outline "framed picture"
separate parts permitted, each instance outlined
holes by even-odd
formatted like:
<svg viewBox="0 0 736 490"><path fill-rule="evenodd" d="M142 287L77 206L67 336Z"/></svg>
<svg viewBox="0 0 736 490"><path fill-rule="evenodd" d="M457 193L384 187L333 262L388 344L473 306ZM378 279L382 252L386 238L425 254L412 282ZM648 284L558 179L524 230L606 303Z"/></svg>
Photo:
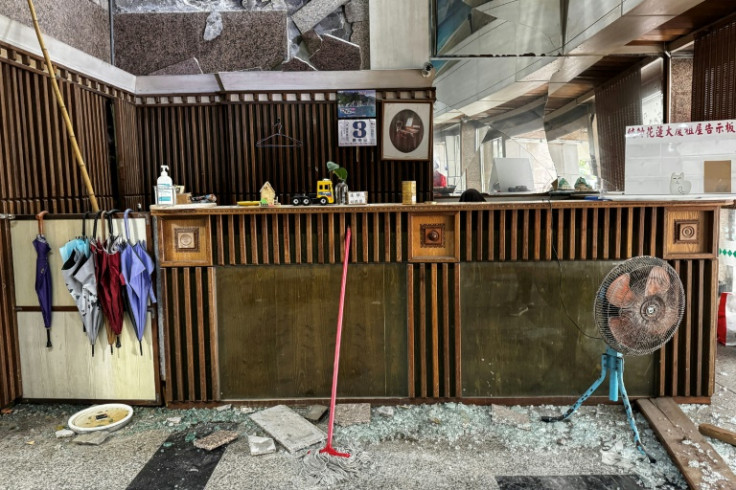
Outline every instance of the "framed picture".
<svg viewBox="0 0 736 490"><path fill-rule="evenodd" d="M376 90L343 90L337 92L338 114L338 118L376 118Z"/></svg>
<svg viewBox="0 0 736 490"><path fill-rule="evenodd" d="M382 145L381 158L385 160L428 160L432 135L431 128L431 115L432 101L392 101L382 103L383 114L382 119Z"/></svg>

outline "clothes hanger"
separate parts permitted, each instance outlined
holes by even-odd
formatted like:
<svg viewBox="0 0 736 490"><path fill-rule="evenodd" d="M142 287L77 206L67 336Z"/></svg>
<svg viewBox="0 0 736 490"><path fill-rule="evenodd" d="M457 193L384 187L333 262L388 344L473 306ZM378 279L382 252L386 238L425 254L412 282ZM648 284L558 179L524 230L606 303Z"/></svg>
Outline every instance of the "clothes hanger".
<svg viewBox="0 0 736 490"><path fill-rule="evenodd" d="M280 119L277 119L274 128L277 131L273 134L256 142L256 147L261 148L271 147L278 148L300 147L304 144L300 140L293 138L282 133L282 125Z"/></svg>

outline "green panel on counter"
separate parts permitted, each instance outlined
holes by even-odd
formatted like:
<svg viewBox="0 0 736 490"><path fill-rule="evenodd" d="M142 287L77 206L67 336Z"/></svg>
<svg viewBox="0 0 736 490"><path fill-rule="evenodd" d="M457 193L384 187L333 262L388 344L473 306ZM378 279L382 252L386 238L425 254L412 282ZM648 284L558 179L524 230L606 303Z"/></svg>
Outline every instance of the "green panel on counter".
<svg viewBox="0 0 736 490"><path fill-rule="evenodd" d="M606 274L620 262L608 261L598 262L566 262L463 263L461 289L462 351L462 377L463 397L576 396L582 394L600 375L601 355L607 350L593 318L593 306L595 295ZM624 380L629 395L655 395L655 354L637 357L625 356ZM607 380L595 394L607 397L608 384Z"/></svg>
<svg viewBox="0 0 736 490"><path fill-rule="evenodd" d="M221 399L330 397L342 264L329 265L294 265L217 267L216 271ZM338 396L356 396L375 397L407 395L407 359L406 266L398 264L350 264L348 272L341 347Z"/></svg>

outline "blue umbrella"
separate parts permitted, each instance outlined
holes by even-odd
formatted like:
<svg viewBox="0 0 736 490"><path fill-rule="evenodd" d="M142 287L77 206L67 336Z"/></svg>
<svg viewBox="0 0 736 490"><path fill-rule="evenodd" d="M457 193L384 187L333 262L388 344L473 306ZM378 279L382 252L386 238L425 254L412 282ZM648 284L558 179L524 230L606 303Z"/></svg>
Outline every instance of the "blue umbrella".
<svg viewBox="0 0 736 490"><path fill-rule="evenodd" d="M51 322L52 290L51 275L48 258L51 249L44 235L43 224L43 217L49 211L43 211L36 215L39 233L33 241L33 245L37 252L36 271L35 289L37 294L46 331L47 337L47 348L52 347L50 335Z"/></svg>
<svg viewBox="0 0 736 490"><path fill-rule="evenodd" d="M129 214L133 211L127 208L124 214L125 233L128 241L121 251L121 270L126 283L125 288L129 313L133 324L136 330L136 335L139 341L139 347L142 356L142 339L147 317L148 301L150 297L152 303L157 302L153 290L152 275L155 269L153 261L146 251L144 241L139 241L133 244L130 238L129 225Z"/></svg>

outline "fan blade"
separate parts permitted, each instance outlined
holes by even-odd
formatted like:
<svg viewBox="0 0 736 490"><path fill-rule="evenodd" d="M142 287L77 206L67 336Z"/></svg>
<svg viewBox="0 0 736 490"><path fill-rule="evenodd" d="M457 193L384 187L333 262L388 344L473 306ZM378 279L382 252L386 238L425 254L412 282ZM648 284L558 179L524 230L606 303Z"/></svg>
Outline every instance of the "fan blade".
<svg viewBox="0 0 736 490"><path fill-rule="evenodd" d="M618 343L626 347L628 347L636 345L637 337L637 332L632 321L627 314L621 316L609 318L608 324L611 333Z"/></svg>
<svg viewBox="0 0 736 490"><path fill-rule="evenodd" d="M620 308L628 308L636 299L636 295L630 288L630 276L627 272L613 280L606 291L606 297L609 303Z"/></svg>
<svg viewBox="0 0 736 490"><path fill-rule="evenodd" d="M656 266L651 269L647 279L645 291L645 296L650 296L667 292L672 284L668 272L662 267Z"/></svg>

